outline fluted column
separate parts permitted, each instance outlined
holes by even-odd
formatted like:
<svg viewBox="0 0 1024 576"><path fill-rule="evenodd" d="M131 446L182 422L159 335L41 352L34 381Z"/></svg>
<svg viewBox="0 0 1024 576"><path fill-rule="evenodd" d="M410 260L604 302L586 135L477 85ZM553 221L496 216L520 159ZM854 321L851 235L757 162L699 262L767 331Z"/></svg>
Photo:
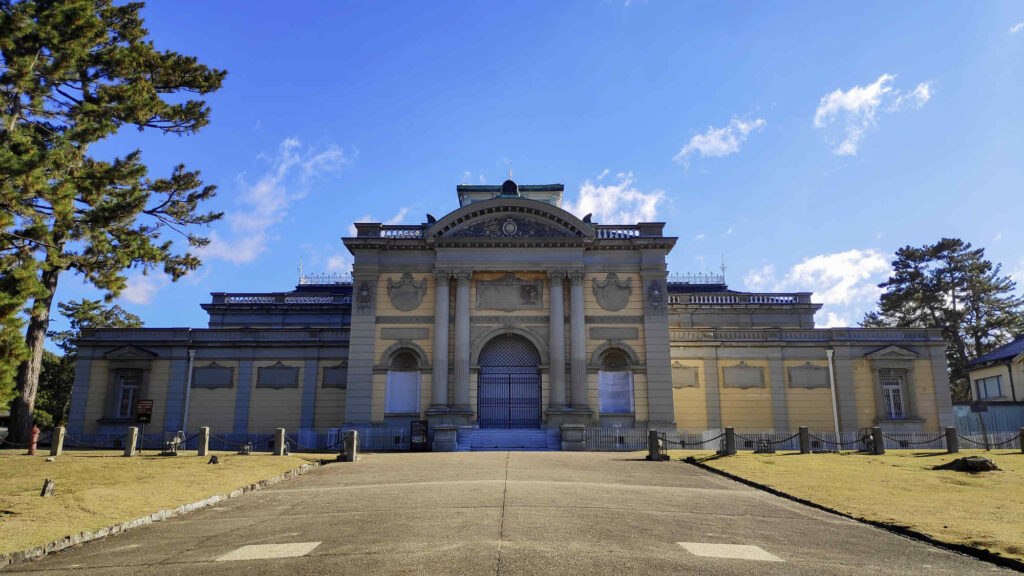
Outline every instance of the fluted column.
<svg viewBox="0 0 1024 576"><path fill-rule="evenodd" d="M457 271L452 274L456 280L455 322L454 381L454 409L469 410L470 327L470 282L472 275L472 271Z"/></svg>
<svg viewBox="0 0 1024 576"><path fill-rule="evenodd" d="M580 271L570 271L568 275L570 282L570 368L572 392L572 405L574 409L588 409L588 400L586 376L584 298L583 285L584 273Z"/></svg>
<svg viewBox="0 0 1024 576"><path fill-rule="evenodd" d="M549 389L550 393L549 408L556 410L564 408L566 403L565 370L563 283L565 276L565 270L552 270L547 273L549 280L549 301L550 305L549 318Z"/></svg>
<svg viewBox="0 0 1024 576"><path fill-rule="evenodd" d="M433 347L432 409L442 409L448 407L448 353L449 331L449 286L451 275L451 270L434 270L435 286L435 301Z"/></svg>

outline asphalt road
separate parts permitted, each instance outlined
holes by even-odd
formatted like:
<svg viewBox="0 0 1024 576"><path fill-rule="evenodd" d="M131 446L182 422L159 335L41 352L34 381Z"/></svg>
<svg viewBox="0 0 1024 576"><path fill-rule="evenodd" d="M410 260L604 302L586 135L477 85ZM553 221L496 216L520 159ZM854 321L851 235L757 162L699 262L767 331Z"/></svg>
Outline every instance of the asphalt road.
<svg viewBox="0 0 1024 576"><path fill-rule="evenodd" d="M1012 573L994 566L772 496L680 462L646 462L624 454L539 452L365 454L358 463L333 464L268 489L236 498L209 509L147 526L33 562L9 567L3 572L88 575L305 574L586 574L590 575L717 574L945 574Z"/></svg>

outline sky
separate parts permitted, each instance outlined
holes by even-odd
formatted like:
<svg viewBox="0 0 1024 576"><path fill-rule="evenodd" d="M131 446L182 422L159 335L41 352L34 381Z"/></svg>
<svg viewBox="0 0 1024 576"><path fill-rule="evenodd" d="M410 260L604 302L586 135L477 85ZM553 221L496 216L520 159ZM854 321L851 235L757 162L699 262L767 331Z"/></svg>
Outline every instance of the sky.
<svg viewBox="0 0 1024 576"><path fill-rule="evenodd" d="M875 304L896 249L956 236L986 249L986 254L1024 285L1024 2L670 2L665 0L533 2L305 2L162 0L149 2L142 14L156 48L182 52L229 73L221 90L209 96L211 124L185 138L127 129L91 150L112 157L140 148L154 178L166 175L181 162L219 189L209 207L226 215L204 232L212 238L199 270L173 284L158 271L135 270L117 302L152 327L204 327L210 292L268 292L292 290L300 272L348 272L352 259L339 238L354 234L353 221L417 224L455 209L457 184L501 184L511 170L519 184L565 184L565 208L603 224L666 221L665 233L679 238L668 258L670 273L718 271L724 259L730 289L757 291L809 291L826 306L815 316L819 326L855 326ZM102 296L78 277L63 276L56 301Z"/></svg>

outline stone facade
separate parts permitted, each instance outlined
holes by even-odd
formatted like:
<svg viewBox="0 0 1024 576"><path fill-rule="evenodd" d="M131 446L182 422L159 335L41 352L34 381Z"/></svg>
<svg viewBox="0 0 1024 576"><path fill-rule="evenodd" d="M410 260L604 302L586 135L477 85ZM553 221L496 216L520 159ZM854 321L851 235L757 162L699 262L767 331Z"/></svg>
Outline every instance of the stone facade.
<svg viewBox="0 0 1024 576"><path fill-rule="evenodd" d="M699 431L731 425L739 431L791 431L804 424L814 431L854 431L877 424L892 430L935 431L952 423L942 338L933 330L814 329L811 294L750 294L728 290L723 278L672 278L664 264L677 239L663 236L663 223L602 225L561 210L562 185L520 187L510 181L501 186L458 186L460 208L416 227L356 223L357 235L343 240L354 260L351 278L306 278L292 292L251 294L213 293L208 329L108 329L86 332L80 347L69 429L74 434L115 432L134 420L126 398L154 399L153 426L168 433L211 426L216 433L267 433L277 428L408 427L410 420L424 420L442 433L442 448L455 448L453 432L480 426L561 429L564 448L575 449L583 427L612 426Z"/></svg>

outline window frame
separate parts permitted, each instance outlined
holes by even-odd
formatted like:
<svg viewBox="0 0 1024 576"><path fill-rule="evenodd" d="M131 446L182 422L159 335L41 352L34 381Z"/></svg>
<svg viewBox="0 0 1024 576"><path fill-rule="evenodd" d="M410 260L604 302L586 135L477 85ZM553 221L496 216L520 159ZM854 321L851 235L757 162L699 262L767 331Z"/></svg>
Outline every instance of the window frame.
<svg viewBox="0 0 1024 576"><path fill-rule="evenodd" d="M385 389L385 414L419 414L421 407L422 379L420 371L402 370L388 370L386 374ZM416 377L413 391L412 410L405 410L410 406L392 404L393 401L398 402L393 395L393 387L400 384L407 387L409 383L402 383L398 382L399 375L408 375Z"/></svg>
<svg viewBox="0 0 1024 576"><path fill-rule="evenodd" d="M975 380L976 395L978 400L985 400L1002 398L1003 394L1001 384L1001 375L996 375L980 378ZM994 381L997 389L997 394L993 395L988 393L988 386L991 381ZM982 393L984 390L984 396Z"/></svg>
<svg viewBox="0 0 1024 576"><path fill-rule="evenodd" d="M115 415L117 419L130 420L135 418L135 406L140 396L144 374L144 371L140 369L119 369L116 371L117 387L117 402ZM129 390L131 391L128 401L127 410L125 414L125 392ZM135 377L134 382L128 382L129 376Z"/></svg>
<svg viewBox="0 0 1024 576"><path fill-rule="evenodd" d="M632 370L598 370L598 390L599 412L603 414L635 414L635 384ZM617 406L608 406L605 402L611 400L610 396L612 395L610 390L606 393L605 387L609 384L618 384L614 382L614 376L624 374L628 380L627 384L628 392L628 406L623 407ZM611 380L604 380L606 374Z"/></svg>
<svg viewBox="0 0 1024 576"><path fill-rule="evenodd" d="M906 400L903 392L903 378L898 375L887 375L881 377L881 385L885 410L885 415L888 420L904 420L908 419L907 412Z"/></svg>

